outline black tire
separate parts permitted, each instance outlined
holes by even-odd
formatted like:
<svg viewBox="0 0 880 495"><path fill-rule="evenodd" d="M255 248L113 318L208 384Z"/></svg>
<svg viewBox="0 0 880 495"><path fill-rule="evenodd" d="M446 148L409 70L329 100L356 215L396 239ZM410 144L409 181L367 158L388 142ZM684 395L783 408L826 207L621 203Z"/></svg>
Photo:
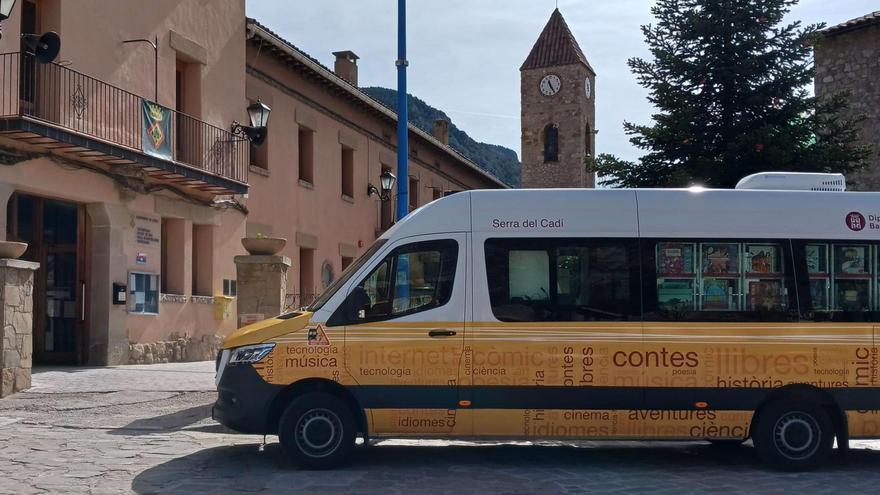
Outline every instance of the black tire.
<svg viewBox="0 0 880 495"><path fill-rule="evenodd" d="M833 424L827 412L820 406L810 402L786 399L781 399L768 404L758 418L753 437L756 450L762 461L775 468L787 471L802 471L814 469L824 463L828 458L832 450L835 432Z"/></svg>
<svg viewBox="0 0 880 495"><path fill-rule="evenodd" d="M301 467L320 470L333 468L345 464L355 445L356 433L356 422L353 412L346 402L335 396L322 393L310 393L296 399L287 407L280 420L279 427L279 437L284 455L290 460Z"/></svg>

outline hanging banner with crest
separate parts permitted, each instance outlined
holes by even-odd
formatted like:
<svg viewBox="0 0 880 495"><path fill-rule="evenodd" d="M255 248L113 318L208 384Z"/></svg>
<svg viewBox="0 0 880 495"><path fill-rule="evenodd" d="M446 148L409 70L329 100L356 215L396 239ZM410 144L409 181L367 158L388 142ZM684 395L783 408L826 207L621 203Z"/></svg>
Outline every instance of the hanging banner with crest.
<svg viewBox="0 0 880 495"><path fill-rule="evenodd" d="M173 159L171 144L171 121L172 113L169 109L158 104L142 98L142 149L147 154L159 158L169 160Z"/></svg>

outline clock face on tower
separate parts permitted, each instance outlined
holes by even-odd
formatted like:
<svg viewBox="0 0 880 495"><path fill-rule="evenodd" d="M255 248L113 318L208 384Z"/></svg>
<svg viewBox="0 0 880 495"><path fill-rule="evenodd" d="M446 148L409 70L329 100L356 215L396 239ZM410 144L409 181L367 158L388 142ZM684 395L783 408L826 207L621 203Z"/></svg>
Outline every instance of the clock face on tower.
<svg viewBox="0 0 880 495"><path fill-rule="evenodd" d="M541 93L547 96L552 96L558 93L561 88L561 80L558 75L552 74L548 74L542 78L539 85Z"/></svg>
<svg viewBox="0 0 880 495"><path fill-rule="evenodd" d="M585 80L585 94L588 99L591 97L591 86L590 79L588 78L586 79Z"/></svg>

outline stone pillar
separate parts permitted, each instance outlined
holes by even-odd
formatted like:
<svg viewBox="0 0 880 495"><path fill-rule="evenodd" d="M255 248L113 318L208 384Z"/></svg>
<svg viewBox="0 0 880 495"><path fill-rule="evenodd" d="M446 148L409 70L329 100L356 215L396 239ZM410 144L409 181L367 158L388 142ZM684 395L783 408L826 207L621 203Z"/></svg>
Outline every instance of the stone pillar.
<svg viewBox="0 0 880 495"><path fill-rule="evenodd" d="M279 315L284 311L287 288L287 274L292 262L287 256L277 256L241 255L234 258L237 271L237 299L238 321L239 325Z"/></svg>
<svg viewBox="0 0 880 495"><path fill-rule="evenodd" d="M90 262L89 334L88 365L101 366L127 364L129 360L129 337L126 322L127 314L125 305L112 305L112 282L128 284L127 262L124 247L126 234L132 221L130 212L125 206L105 203L92 203L86 205L86 210L91 220L91 235Z"/></svg>
<svg viewBox="0 0 880 495"><path fill-rule="evenodd" d="M0 398L14 393L29 388L31 384L32 352L33 348L33 295L34 273L39 267L38 263L9 259L0 259L0 298L3 304L3 310L0 314L2 321L3 337L0 343Z"/></svg>

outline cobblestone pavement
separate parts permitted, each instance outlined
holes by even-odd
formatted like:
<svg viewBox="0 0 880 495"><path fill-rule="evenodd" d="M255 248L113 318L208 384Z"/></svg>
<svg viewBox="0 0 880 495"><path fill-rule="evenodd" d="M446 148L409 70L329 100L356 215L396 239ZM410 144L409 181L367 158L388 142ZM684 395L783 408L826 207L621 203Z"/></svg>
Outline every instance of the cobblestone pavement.
<svg viewBox="0 0 880 495"><path fill-rule="evenodd" d="M231 434L209 419L213 398L213 363L197 363L86 369L81 368L37 370L33 390L0 400L0 494L60 493L306 493L381 493L385 494L448 493L554 494L559 493L802 493L877 493L880 488L880 442L858 442L849 456L817 472L796 474L769 471L758 464L750 447L720 448L702 444L595 443L589 442L531 445L524 443L482 443L394 440L359 448L351 466L330 472L302 471L283 463L277 441L273 436L264 450L258 449L262 437Z"/></svg>

